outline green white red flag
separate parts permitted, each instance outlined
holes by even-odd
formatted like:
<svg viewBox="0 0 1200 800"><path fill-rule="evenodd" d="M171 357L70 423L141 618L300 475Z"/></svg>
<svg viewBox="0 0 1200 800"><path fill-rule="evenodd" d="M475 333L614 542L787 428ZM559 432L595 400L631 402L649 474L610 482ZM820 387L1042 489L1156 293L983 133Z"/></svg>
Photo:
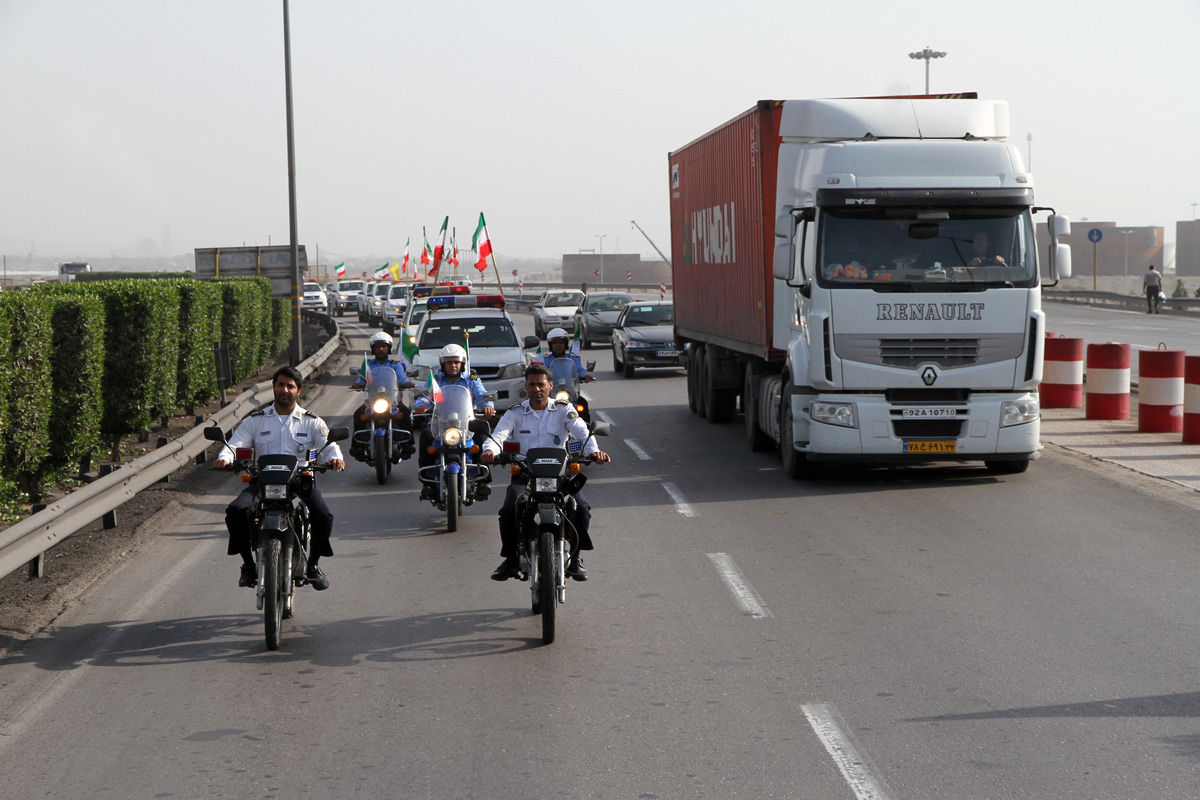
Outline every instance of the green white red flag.
<svg viewBox="0 0 1200 800"><path fill-rule="evenodd" d="M336 278L340 280L345 277L346 273L347 272L343 262L336 265L335 270L335 274Z"/></svg>
<svg viewBox="0 0 1200 800"><path fill-rule="evenodd" d="M434 376L434 369L430 368L428 375L426 387L429 398L435 403L439 403L443 401L443 394L441 389Z"/></svg>
<svg viewBox="0 0 1200 800"><path fill-rule="evenodd" d="M401 271L406 274L410 257L410 248L411 236L406 241L403 260L401 267Z"/></svg>
<svg viewBox="0 0 1200 800"><path fill-rule="evenodd" d="M387 277L390 273L389 264L385 262L382 266L376 269L373 274L373 278L377 280L381 280Z"/></svg>
<svg viewBox="0 0 1200 800"><path fill-rule="evenodd" d="M427 234L423 226L424 248L420 260L421 265L429 265L432 261L431 255L432 251L429 244Z"/></svg>
<svg viewBox="0 0 1200 800"><path fill-rule="evenodd" d="M486 259L492 252L492 247L486 226L484 215L481 211L478 224L472 240L472 249L478 253L478 259L474 265L481 273L486 270Z"/></svg>
<svg viewBox="0 0 1200 800"><path fill-rule="evenodd" d="M439 269L445 250L448 222L448 214L444 219L440 230L433 254L433 269L435 272Z"/></svg>

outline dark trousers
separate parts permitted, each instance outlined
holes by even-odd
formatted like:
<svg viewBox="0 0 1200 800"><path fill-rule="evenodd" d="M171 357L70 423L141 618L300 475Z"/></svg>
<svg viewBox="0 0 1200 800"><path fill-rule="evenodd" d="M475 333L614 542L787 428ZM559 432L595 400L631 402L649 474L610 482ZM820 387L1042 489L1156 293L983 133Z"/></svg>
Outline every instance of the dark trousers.
<svg viewBox="0 0 1200 800"><path fill-rule="evenodd" d="M502 542L501 556L505 558L516 558L518 554L519 540L519 530L516 517L516 500L523 492L527 484L523 477L515 476L511 480L506 492L504 501L499 511L499 524ZM572 521L577 534L577 546L572 552L572 557L580 550L590 550L594 549L589 533L590 523L590 505L584 497L581 491L574 495L576 502L576 512Z"/></svg>
<svg viewBox="0 0 1200 800"><path fill-rule="evenodd" d="M245 556L251 553L252 546L249 513L257 494L257 482L252 482L226 507L226 522L229 533L228 555L241 554ZM311 540L310 559L321 556L333 556L330 539L333 523L333 515L315 485L309 490L299 490L298 494L309 510L311 525Z"/></svg>
<svg viewBox="0 0 1200 800"><path fill-rule="evenodd" d="M1148 306L1148 313L1155 313L1159 302L1158 297L1161 288L1147 286L1145 290Z"/></svg>

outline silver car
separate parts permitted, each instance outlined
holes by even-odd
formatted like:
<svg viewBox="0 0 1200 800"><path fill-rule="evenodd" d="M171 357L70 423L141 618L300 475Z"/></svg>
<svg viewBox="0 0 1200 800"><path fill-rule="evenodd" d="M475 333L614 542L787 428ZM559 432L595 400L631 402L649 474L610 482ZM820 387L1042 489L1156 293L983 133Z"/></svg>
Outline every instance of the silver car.
<svg viewBox="0 0 1200 800"><path fill-rule="evenodd" d="M547 291L532 308L535 335L543 339L552 328L561 327L573 330L575 317L585 297L583 291L573 290L559 291Z"/></svg>

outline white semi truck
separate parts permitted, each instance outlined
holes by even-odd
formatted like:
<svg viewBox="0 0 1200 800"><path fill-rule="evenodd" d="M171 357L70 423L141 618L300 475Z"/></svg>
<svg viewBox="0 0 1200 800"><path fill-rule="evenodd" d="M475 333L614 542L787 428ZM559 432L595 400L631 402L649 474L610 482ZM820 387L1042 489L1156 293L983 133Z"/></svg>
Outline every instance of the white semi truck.
<svg viewBox="0 0 1200 800"><path fill-rule="evenodd" d="M790 476L814 475L827 461L912 462L935 460L981 460L994 472L1021 472L1040 452L1038 386L1042 376L1044 323L1040 294L1042 282L1070 276L1070 250L1057 237L1069 232L1069 220L1035 204L1033 182L1016 147L1009 142L1008 104L967 95L759 102L755 107L669 155L676 340L689 346L688 398L691 409L712 422L732 421L740 402L750 445L755 449L778 448ZM1038 246L1033 215L1048 211L1047 240Z"/></svg>

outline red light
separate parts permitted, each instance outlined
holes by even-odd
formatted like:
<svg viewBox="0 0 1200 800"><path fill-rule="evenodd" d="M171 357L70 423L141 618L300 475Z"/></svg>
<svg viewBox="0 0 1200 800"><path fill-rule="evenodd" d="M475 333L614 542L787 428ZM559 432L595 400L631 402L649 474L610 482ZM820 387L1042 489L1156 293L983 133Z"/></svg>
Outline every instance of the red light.
<svg viewBox="0 0 1200 800"><path fill-rule="evenodd" d="M235 449L235 457L239 460L249 460L252 458L253 452L252 448L240 447Z"/></svg>
<svg viewBox="0 0 1200 800"><path fill-rule="evenodd" d="M520 453L520 443L515 441L506 441L503 446L503 451L506 453Z"/></svg>
<svg viewBox="0 0 1200 800"><path fill-rule="evenodd" d="M585 406L582 404L576 404L575 408L579 413L583 413L585 410Z"/></svg>

